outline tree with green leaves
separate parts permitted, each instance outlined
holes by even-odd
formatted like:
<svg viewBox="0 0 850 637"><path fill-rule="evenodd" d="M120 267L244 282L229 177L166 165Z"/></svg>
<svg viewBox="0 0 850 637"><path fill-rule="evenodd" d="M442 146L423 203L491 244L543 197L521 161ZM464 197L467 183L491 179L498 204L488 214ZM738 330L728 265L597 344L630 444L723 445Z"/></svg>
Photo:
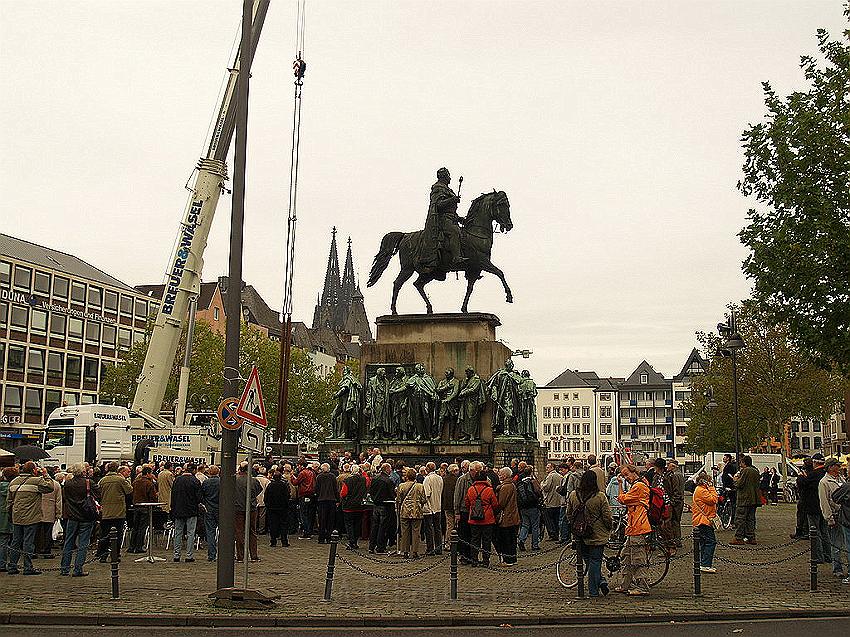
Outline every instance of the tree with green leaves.
<svg viewBox="0 0 850 637"><path fill-rule="evenodd" d="M744 195L754 198L758 206L748 211L748 222L739 237L750 252L743 265L744 273L754 281L754 299L775 323L784 325L793 339L822 366L836 366L850 376L850 167L850 30L845 30L840 38L832 39L825 30L817 30L820 58L803 56L800 63L808 88L781 98L767 81L763 83L766 112L762 122L750 125L743 133L744 176L737 186ZM845 5L844 15L850 20L850 5Z"/></svg>
<svg viewBox="0 0 850 637"><path fill-rule="evenodd" d="M843 392L845 383L842 377L814 364L808 355L800 349L787 326L775 324L759 305L748 301L733 309L737 312L737 328L746 345L737 352L739 410L742 450L752 446L772 436L780 439L785 425L795 416L826 419ZM710 364L705 374L693 376L691 397L685 406L691 418L687 433L689 451L693 453L733 450L735 446L734 427L732 364L730 358L713 356L721 348L724 339L713 332L698 332L697 337L701 350L709 357ZM710 395L717 407L708 409Z"/></svg>
<svg viewBox="0 0 850 637"><path fill-rule="evenodd" d="M294 437L321 442L329 435L330 416L333 408L333 395L340 375L334 374L322 379L306 352L292 348L288 401L287 431ZM191 355L187 411L214 410L222 398L225 339L202 320L197 320ZM279 367L280 343L269 338L264 332L242 321L239 376L247 380L253 365L257 365L261 385L263 389L268 423L272 426L276 422L278 405ZM119 364L108 369L101 386L100 401L124 405L131 404L147 348L147 341L134 344ZM163 411L173 412L180 370L185 350L185 337L181 340L162 406Z"/></svg>

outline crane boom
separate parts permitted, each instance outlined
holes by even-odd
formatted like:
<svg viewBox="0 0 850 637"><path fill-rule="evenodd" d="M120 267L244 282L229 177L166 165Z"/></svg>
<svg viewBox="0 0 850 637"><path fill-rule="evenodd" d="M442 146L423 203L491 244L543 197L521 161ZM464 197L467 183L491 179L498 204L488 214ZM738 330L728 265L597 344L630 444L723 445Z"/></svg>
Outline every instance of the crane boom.
<svg viewBox="0 0 850 637"><path fill-rule="evenodd" d="M206 155L199 160L193 188L183 216L176 245L170 261L165 286L132 405L132 410L154 416L159 414L173 366L187 313L190 297L199 294L204 252L221 191L227 178L226 159L235 128L236 110L236 89L242 51L238 51L234 60L217 114ZM254 56L270 0L254 0L250 51L251 61Z"/></svg>

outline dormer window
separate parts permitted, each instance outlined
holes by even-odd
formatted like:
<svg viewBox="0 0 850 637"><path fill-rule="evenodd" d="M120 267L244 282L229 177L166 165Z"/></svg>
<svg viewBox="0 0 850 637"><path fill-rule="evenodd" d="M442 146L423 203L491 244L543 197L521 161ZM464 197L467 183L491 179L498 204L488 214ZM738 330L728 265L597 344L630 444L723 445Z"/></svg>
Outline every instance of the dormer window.
<svg viewBox="0 0 850 637"><path fill-rule="evenodd" d="M640 383L643 384L648 384L648 374L644 373L643 372L640 376Z"/></svg>

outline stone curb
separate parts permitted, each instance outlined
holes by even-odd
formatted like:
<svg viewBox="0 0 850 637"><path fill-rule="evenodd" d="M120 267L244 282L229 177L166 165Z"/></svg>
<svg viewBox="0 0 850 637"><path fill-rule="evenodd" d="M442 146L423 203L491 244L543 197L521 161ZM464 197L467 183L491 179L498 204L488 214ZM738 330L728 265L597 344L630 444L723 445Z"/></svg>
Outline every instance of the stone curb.
<svg viewBox="0 0 850 637"><path fill-rule="evenodd" d="M270 615L203 616L158 614L152 615L33 613L12 612L0 613L0 625L34 626L41 625L187 627L259 627L304 628L364 627L369 628L457 626L496 626L507 623L513 626L621 624L645 624L677 622L745 621L780 619L816 619L850 617L850 608L844 609L802 609L760 610L729 612L698 612L630 614L614 614L589 617L584 615L496 616L484 616L450 615L438 618L434 617L417 618L411 617L387 618L344 617L277 617Z"/></svg>

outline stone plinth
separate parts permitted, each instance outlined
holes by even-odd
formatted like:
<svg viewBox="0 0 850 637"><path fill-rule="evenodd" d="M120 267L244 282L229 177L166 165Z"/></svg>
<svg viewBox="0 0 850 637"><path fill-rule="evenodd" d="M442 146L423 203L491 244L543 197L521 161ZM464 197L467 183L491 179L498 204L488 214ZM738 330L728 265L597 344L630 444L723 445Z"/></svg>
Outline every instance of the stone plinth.
<svg viewBox="0 0 850 637"><path fill-rule="evenodd" d="M376 318L377 331L376 342L383 344L396 344L450 342L496 341L495 330L501 323L496 315L488 313L442 313L434 314L386 315Z"/></svg>

